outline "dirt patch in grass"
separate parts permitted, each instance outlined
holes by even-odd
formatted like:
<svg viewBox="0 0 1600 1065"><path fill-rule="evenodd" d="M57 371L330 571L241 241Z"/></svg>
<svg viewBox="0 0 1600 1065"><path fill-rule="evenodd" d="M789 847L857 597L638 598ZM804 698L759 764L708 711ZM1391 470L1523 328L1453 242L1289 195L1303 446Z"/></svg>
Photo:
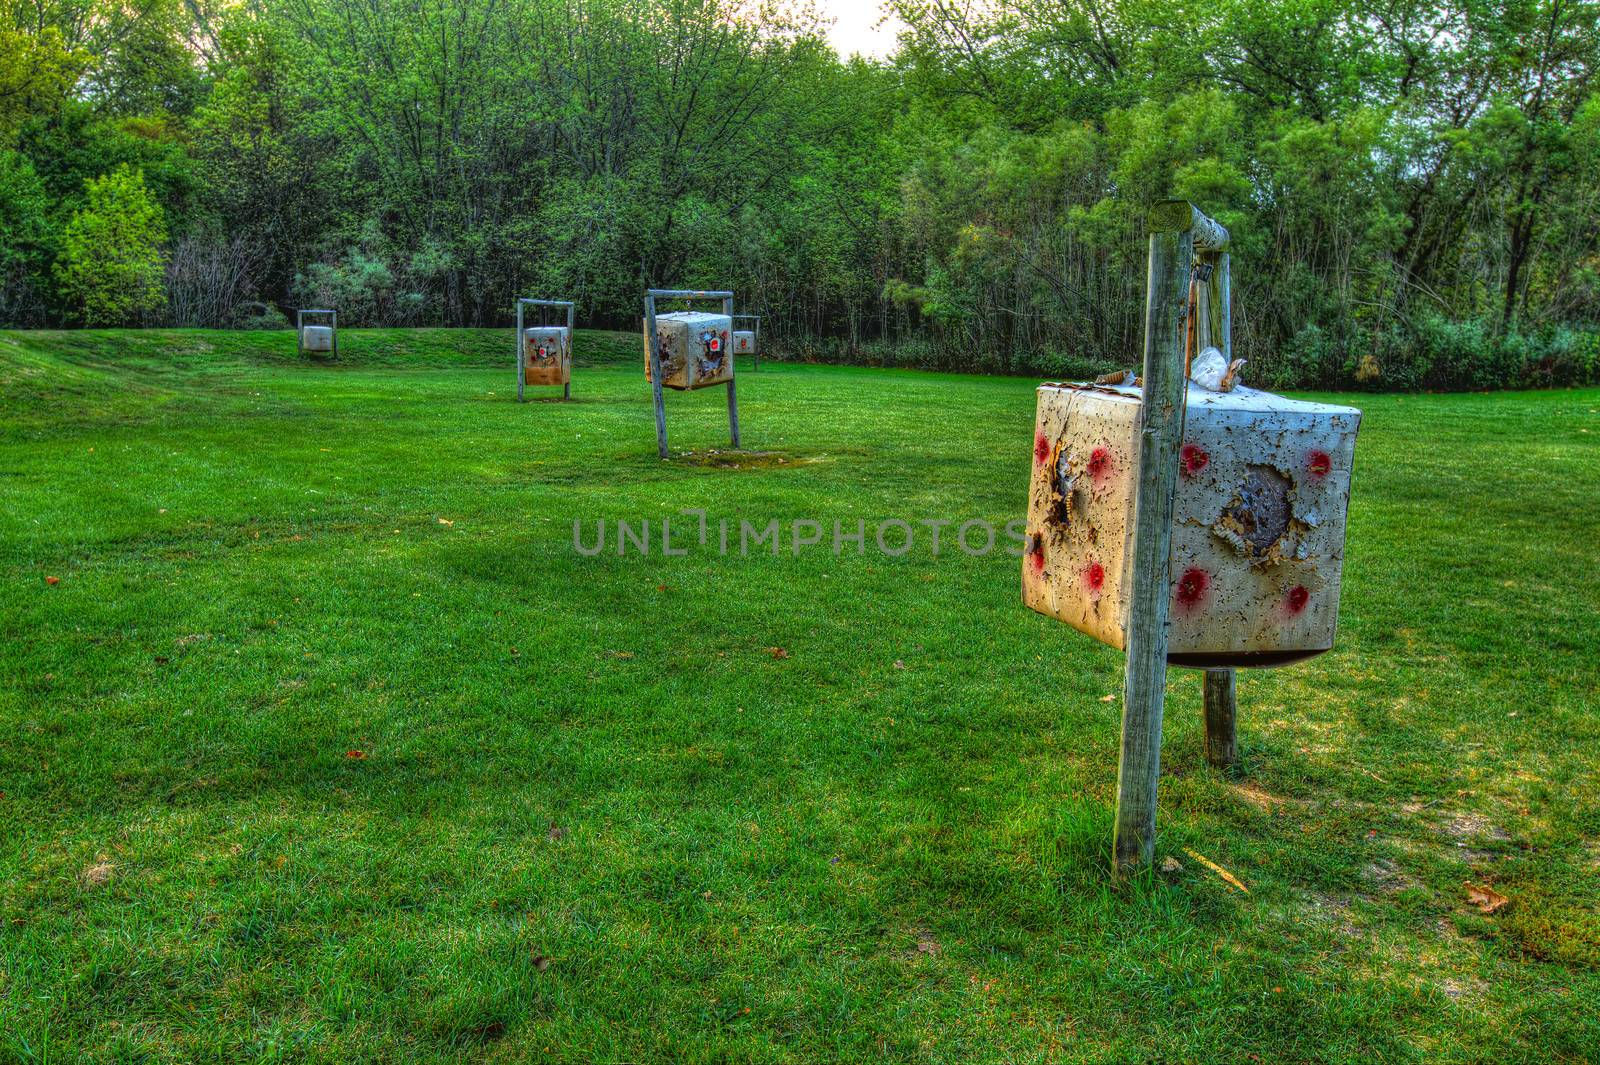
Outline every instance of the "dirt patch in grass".
<svg viewBox="0 0 1600 1065"><path fill-rule="evenodd" d="M775 451L751 451L727 449L708 449L679 453L675 459L686 464L708 468L744 470L797 467L823 461L822 456L805 456Z"/></svg>
<svg viewBox="0 0 1600 1065"><path fill-rule="evenodd" d="M1452 838L1464 841L1478 839L1485 839L1500 842L1510 841L1511 836L1485 816L1476 812L1458 812L1446 815L1440 827Z"/></svg>
<svg viewBox="0 0 1600 1065"><path fill-rule="evenodd" d="M1340 939L1352 939L1363 938L1364 934L1354 919L1351 900L1342 896L1324 892L1312 891L1310 895L1310 904L1308 908L1315 917L1328 925Z"/></svg>
<svg viewBox="0 0 1600 1065"><path fill-rule="evenodd" d="M83 886L90 888L99 887L109 882L116 868L114 863L102 859L84 869L80 875Z"/></svg>
<svg viewBox="0 0 1600 1065"><path fill-rule="evenodd" d="M1273 794L1251 783L1237 783L1229 786L1234 795L1244 802L1270 814L1281 808L1303 806L1304 804L1297 800Z"/></svg>
<svg viewBox="0 0 1600 1065"><path fill-rule="evenodd" d="M1443 812L1433 826L1451 845L1456 857L1471 864L1495 862L1505 857L1506 846L1512 842L1512 836L1483 814L1473 811Z"/></svg>
<svg viewBox="0 0 1600 1065"><path fill-rule="evenodd" d="M913 944L900 952L902 959L913 960L924 957L935 958L941 954L943 948L930 931L924 928L917 928L912 930Z"/></svg>
<svg viewBox="0 0 1600 1065"><path fill-rule="evenodd" d="M1383 895L1394 895L1410 888L1420 886L1420 881L1405 872L1393 861L1382 857L1366 864L1362 870L1363 877L1378 892Z"/></svg>

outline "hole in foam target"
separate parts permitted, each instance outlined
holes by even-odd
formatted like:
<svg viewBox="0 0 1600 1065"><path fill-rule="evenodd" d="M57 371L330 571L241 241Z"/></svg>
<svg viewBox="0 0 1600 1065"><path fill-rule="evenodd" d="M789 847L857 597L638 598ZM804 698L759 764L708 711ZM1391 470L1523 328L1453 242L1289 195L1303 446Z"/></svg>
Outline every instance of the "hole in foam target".
<svg viewBox="0 0 1600 1065"><path fill-rule="evenodd" d="M1236 498L1222 513L1222 524L1235 534L1247 552L1257 556L1266 554L1288 532L1291 516L1290 496L1291 488L1289 480L1276 470L1264 465L1247 466L1246 476L1238 488Z"/></svg>

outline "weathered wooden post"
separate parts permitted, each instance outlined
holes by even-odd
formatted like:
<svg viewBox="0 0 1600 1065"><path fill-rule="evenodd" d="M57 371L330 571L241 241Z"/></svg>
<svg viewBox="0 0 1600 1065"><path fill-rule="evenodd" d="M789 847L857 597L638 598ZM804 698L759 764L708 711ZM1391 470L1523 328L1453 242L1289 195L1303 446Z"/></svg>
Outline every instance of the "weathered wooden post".
<svg viewBox="0 0 1600 1065"><path fill-rule="evenodd" d="M648 289L645 296L644 338L646 374L652 385L659 457L668 458L663 387L692 390L726 382L731 443L734 448L741 447L732 338L733 292L720 291ZM722 315L676 312L657 316L656 299L721 300ZM671 328L661 329L659 322L666 322Z"/></svg>
<svg viewBox="0 0 1600 1065"><path fill-rule="evenodd" d="M547 385L559 383L563 386L563 400L570 400L571 350L575 337L575 302L519 298L516 303L517 393L518 402L524 402L525 385ZM567 324L564 329L545 326L543 308L565 308ZM538 307L541 325L525 330L524 309L528 306ZM553 356L546 354L552 347L556 350ZM538 379L530 379L530 368Z"/></svg>
<svg viewBox="0 0 1600 1065"><path fill-rule="evenodd" d="M645 299L645 339L648 376L652 384L659 457L665 460L668 456L668 444L665 417L661 358L657 342L656 303L657 290L648 290Z"/></svg>
<svg viewBox="0 0 1600 1065"><path fill-rule="evenodd" d="M1236 723L1236 675L1232 666L1205 670L1203 688L1204 748L1208 762L1218 768L1232 768L1237 762ZM1229 252L1222 250L1217 252L1207 279L1206 293L1209 297L1205 314L1200 316L1196 330L1196 351L1215 346L1220 350L1224 364L1233 364L1233 350L1231 339L1231 266Z"/></svg>
<svg viewBox="0 0 1600 1065"><path fill-rule="evenodd" d="M1207 760L1213 766L1226 769L1235 765L1238 760L1236 733L1236 671L1232 668L1205 669L1203 686L1204 746Z"/></svg>
<svg viewBox="0 0 1600 1065"><path fill-rule="evenodd" d="M728 365L727 398L732 448L738 449L741 445L736 390L735 357L730 345L727 360ZM723 300L723 314L729 318L730 327L733 321L734 303L733 297L730 291Z"/></svg>
<svg viewBox="0 0 1600 1065"><path fill-rule="evenodd" d="M1115 868L1120 875L1150 861L1153 856L1166 666L1173 509L1185 415L1185 332L1189 310L1187 295L1196 246L1219 253L1226 245L1228 233L1184 200L1161 205L1150 218L1143 376L1144 395L1138 422L1138 466L1131 547L1132 579L1127 627L1124 696L1113 849Z"/></svg>

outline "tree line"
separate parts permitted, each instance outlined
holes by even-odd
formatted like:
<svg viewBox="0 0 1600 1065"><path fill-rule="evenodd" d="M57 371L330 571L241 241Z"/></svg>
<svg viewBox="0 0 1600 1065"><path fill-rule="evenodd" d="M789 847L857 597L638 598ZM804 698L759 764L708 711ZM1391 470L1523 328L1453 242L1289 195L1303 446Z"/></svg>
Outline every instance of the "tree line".
<svg viewBox="0 0 1600 1065"><path fill-rule="evenodd" d="M1232 230L1236 347L1254 384L1382 388L1474 388L1600 381L1600 99L1591 80L1600 46L1600 5L1582 0L894 0L907 29L889 61L840 60L808 7L741 0L0 0L0 323L12 326L109 325L275 326L293 306L334 305L351 325L504 325L518 294L577 299L583 321L633 329L646 285L732 287L788 355L1014 372L1069 373L1134 362L1142 330L1145 212L1165 197L1190 198Z"/></svg>

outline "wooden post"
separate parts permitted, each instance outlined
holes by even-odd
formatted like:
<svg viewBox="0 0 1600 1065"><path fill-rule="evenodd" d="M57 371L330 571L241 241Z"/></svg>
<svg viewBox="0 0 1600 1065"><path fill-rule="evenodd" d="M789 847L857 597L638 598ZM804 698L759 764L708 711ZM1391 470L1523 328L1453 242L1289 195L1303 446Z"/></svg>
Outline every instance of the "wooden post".
<svg viewBox="0 0 1600 1065"><path fill-rule="evenodd" d="M1167 651L1167 626L1171 593L1170 564L1174 499L1185 410L1184 345L1189 286L1196 244L1218 252L1226 245L1227 233L1184 200L1160 205L1151 215L1148 261L1142 404L1140 410L1138 472L1132 545L1132 585L1125 645L1126 659L1123 715L1113 847L1115 875L1125 875L1153 858Z"/></svg>
<svg viewBox="0 0 1600 1065"><path fill-rule="evenodd" d="M572 352L575 346L575 302L567 302L567 341L565 357L563 401L570 400L570 382L572 366Z"/></svg>
<svg viewBox="0 0 1600 1065"><path fill-rule="evenodd" d="M1236 733L1236 671L1230 668L1205 671L1203 690L1205 746L1207 760L1213 766L1224 769L1233 767L1238 761ZM1218 252L1213 284L1215 292L1213 312L1217 319L1223 360L1231 365L1233 358L1233 347L1231 341L1231 266L1229 253L1225 250Z"/></svg>
<svg viewBox="0 0 1600 1065"><path fill-rule="evenodd" d="M1214 276L1216 313L1221 340L1221 351L1225 362L1231 365L1233 358L1233 347L1231 341L1231 272L1230 255L1226 250L1217 255L1217 268Z"/></svg>
<svg viewBox="0 0 1600 1065"><path fill-rule="evenodd" d="M730 348L727 355L732 372L727 383L727 396L731 443L733 448L740 448L740 435L736 391L737 368L735 355L732 349L730 335ZM731 330L733 320L734 302L732 296L723 299L723 313L729 317Z"/></svg>
<svg viewBox="0 0 1600 1065"><path fill-rule="evenodd" d="M665 460L668 456L668 447L665 417L662 372L656 329L656 314L655 293L646 294L646 315L645 332L647 349L650 362L659 457Z"/></svg>
<svg viewBox="0 0 1600 1065"><path fill-rule="evenodd" d="M516 306L516 328L515 339L517 383L517 399L519 403L525 402L524 394L525 388L525 351L524 328L524 307L527 300L519 299Z"/></svg>
<svg viewBox="0 0 1600 1065"><path fill-rule="evenodd" d="M1233 766L1238 762L1236 738L1236 674L1233 668L1205 669L1204 678L1204 717L1206 758L1211 765L1224 770Z"/></svg>

